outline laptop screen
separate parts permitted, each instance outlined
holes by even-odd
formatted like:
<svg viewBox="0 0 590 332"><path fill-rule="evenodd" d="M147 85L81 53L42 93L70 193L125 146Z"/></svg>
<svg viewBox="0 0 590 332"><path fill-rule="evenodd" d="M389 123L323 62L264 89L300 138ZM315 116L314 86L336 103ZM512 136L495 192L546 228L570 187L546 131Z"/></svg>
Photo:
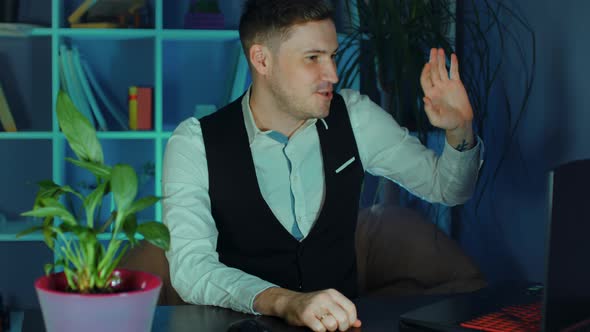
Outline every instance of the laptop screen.
<svg viewBox="0 0 590 332"><path fill-rule="evenodd" d="M557 331L562 328L590 318L590 160L581 160L568 163L558 167L550 175L550 185L549 190L550 196L549 213L551 218L547 237L547 251L545 304L544 309L545 331Z"/></svg>

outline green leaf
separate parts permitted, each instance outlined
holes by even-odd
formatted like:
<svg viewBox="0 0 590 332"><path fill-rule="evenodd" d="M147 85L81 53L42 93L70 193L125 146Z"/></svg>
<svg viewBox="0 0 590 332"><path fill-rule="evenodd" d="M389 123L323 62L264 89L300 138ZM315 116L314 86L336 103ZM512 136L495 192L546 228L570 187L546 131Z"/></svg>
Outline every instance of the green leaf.
<svg viewBox="0 0 590 332"><path fill-rule="evenodd" d="M57 200L62 194L66 193L70 193L76 196L82 200L83 196L68 185L60 186L56 184L51 181L43 181L39 183L40 188L35 199L34 205L34 209L39 207L43 207L44 205L42 202L43 199L48 198L53 198Z"/></svg>
<svg viewBox="0 0 590 332"><path fill-rule="evenodd" d="M40 200L43 207L36 207L29 211L20 214L23 216L40 217L44 218L47 217L58 217L62 219L66 223L71 224L75 224L77 223L75 219L71 213L60 203L56 199L52 198L44 198Z"/></svg>
<svg viewBox="0 0 590 332"><path fill-rule="evenodd" d="M104 278L106 277L105 272L105 268L111 264L113 264L112 263L117 251L122 243L122 241L120 240L111 240L109 243L105 253L101 260L98 264L98 268L99 278Z"/></svg>
<svg viewBox="0 0 590 332"><path fill-rule="evenodd" d="M160 198L155 196L146 196L132 203L132 204L129 211L127 212L130 214L136 213L150 206L151 206L160 200Z"/></svg>
<svg viewBox="0 0 590 332"><path fill-rule="evenodd" d="M50 228L52 227L45 227L43 230L44 241L49 248L53 250L54 248L56 235L54 231Z"/></svg>
<svg viewBox="0 0 590 332"><path fill-rule="evenodd" d="M137 232L144 236L147 241L166 251L169 249L170 241L170 235L167 227L163 224L159 222L155 221L152 221L140 224L137 229Z"/></svg>
<svg viewBox="0 0 590 332"><path fill-rule="evenodd" d="M86 231L86 228L80 225L76 224L69 224L63 223L58 226L58 228L62 233L66 233L70 232L74 234L79 237L82 233Z"/></svg>
<svg viewBox="0 0 590 332"><path fill-rule="evenodd" d="M69 158L65 158L67 161L77 166L87 170L99 178L108 179L110 178L111 170L109 166L103 164L90 161L79 160L67 157Z"/></svg>
<svg viewBox="0 0 590 332"><path fill-rule="evenodd" d="M96 208L102 201L107 184L105 181L96 187L84 200L83 204L85 208L86 213L87 223L89 227L93 228L94 222L94 212Z"/></svg>
<svg viewBox="0 0 590 332"><path fill-rule="evenodd" d="M131 166L123 164L118 164L113 167L111 174L111 189L114 196L114 200L118 211L126 214L137 194L138 186L138 179L135 171Z"/></svg>
<svg viewBox="0 0 590 332"><path fill-rule="evenodd" d="M38 183L40 187L38 192L37 192L34 204L35 208L36 207L41 205L40 200L43 198L52 197L57 198L62 193L60 190L61 187L50 180L43 180Z"/></svg>
<svg viewBox="0 0 590 332"><path fill-rule="evenodd" d="M52 269L53 271L54 265L52 264L48 263L44 265L44 269L45 275L47 275L51 274Z"/></svg>
<svg viewBox="0 0 590 332"><path fill-rule="evenodd" d="M89 161L102 164L104 162L102 149L95 130L87 118L77 110L66 92L60 90L58 94L56 111L59 125L67 140L71 148L80 160Z"/></svg>
<svg viewBox="0 0 590 332"><path fill-rule="evenodd" d="M138 241L135 239L135 235L137 231L137 222L136 215L134 214L129 214L124 222L123 226L123 230L127 237L129 241L133 244Z"/></svg>
<svg viewBox="0 0 590 332"><path fill-rule="evenodd" d="M20 238L27 235L44 229L44 226L42 225L38 225L40 226L34 226L20 232L16 234L16 238Z"/></svg>

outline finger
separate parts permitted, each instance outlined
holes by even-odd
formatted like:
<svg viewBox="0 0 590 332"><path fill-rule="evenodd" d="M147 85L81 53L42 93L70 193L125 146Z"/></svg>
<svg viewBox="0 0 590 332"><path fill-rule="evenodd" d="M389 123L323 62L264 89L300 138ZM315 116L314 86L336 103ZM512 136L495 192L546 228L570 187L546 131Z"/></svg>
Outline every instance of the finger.
<svg viewBox="0 0 590 332"><path fill-rule="evenodd" d="M333 327L325 324L326 320L331 323L334 321L336 329L340 329L341 331L345 331L350 327L351 323L349 320L347 312L336 302L333 302L325 305L326 310L330 315L332 319L328 319L326 316L322 321L327 328Z"/></svg>
<svg viewBox="0 0 590 332"><path fill-rule="evenodd" d="M325 332L326 330L326 328L320 319L314 316L314 317L306 321L304 321L304 324L312 330L316 332Z"/></svg>
<svg viewBox="0 0 590 332"><path fill-rule="evenodd" d="M437 59L438 57L438 70L440 77L441 81L445 81L449 79L449 75L446 68L446 58L445 54L444 49L439 49Z"/></svg>
<svg viewBox="0 0 590 332"><path fill-rule="evenodd" d="M320 320L326 330L330 331L334 331L338 330L339 326L338 322L330 310L330 314L328 314L324 316Z"/></svg>
<svg viewBox="0 0 590 332"><path fill-rule="evenodd" d="M332 290L328 290L330 294L334 300L345 313L348 320L348 326L352 325L357 319L357 314L356 307L353 302L349 300L349 299L339 292L335 290L331 289Z"/></svg>
<svg viewBox="0 0 590 332"><path fill-rule="evenodd" d="M450 78L453 80L460 80L458 59L456 55L453 53L451 56L451 63Z"/></svg>
<svg viewBox="0 0 590 332"><path fill-rule="evenodd" d="M420 81L423 91L428 95L430 91L433 86L433 84L430 72L431 70L431 64L427 62L423 68L420 78Z"/></svg>
<svg viewBox="0 0 590 332"><path fill-rule="evenodd" d="M430 65L430 76L433 83L435 86L439 81L440 83L440 75L438 69L437 71L438 61L437 52L435 48L432 48L430 52L430 57L429 61Z"/></svg>
<svg viewBox="0 0 590 332"><path fill-rule="evenodd" d="M357 319L351 326L354 327L361 327L362 323L361 321Z"/></svg>

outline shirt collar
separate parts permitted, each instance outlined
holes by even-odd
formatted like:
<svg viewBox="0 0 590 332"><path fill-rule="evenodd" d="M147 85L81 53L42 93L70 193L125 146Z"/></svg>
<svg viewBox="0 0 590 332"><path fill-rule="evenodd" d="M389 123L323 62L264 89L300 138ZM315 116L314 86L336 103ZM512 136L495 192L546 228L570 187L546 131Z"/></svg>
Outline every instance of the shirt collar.
<svg viewBox="0 0 590 332"><path fill-rule="evenodd" d="M272 132L272 130L262 131L256 126L252 112L250 106L250 102L251 84L242 99L242 109L244 121L248 137L249 144L252 144L255 139L260 135L267 135ZM307 127L315 124L319 119L315 118L307 120L305 124L297 130L299 131ZM320 119L327 130L328 128L327 122L324 119Z"/></svg>

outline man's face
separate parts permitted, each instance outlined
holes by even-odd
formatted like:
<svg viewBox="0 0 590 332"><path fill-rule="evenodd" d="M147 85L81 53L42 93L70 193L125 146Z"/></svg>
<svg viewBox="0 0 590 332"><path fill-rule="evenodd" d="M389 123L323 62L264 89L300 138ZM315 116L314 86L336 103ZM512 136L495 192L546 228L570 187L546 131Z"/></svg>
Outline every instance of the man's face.
<svg viewBox="0 0 590 332"><path fill-rule="evenodd" d="M334 23L330 20L321 20L293 26L288 39L282 42L274 54L269 79L270 89L281 111L297 120L303 120L311 118L325 118L328 114L333 92L333 86L338 80L334 58L338 47L337 35Z"/></svg>

